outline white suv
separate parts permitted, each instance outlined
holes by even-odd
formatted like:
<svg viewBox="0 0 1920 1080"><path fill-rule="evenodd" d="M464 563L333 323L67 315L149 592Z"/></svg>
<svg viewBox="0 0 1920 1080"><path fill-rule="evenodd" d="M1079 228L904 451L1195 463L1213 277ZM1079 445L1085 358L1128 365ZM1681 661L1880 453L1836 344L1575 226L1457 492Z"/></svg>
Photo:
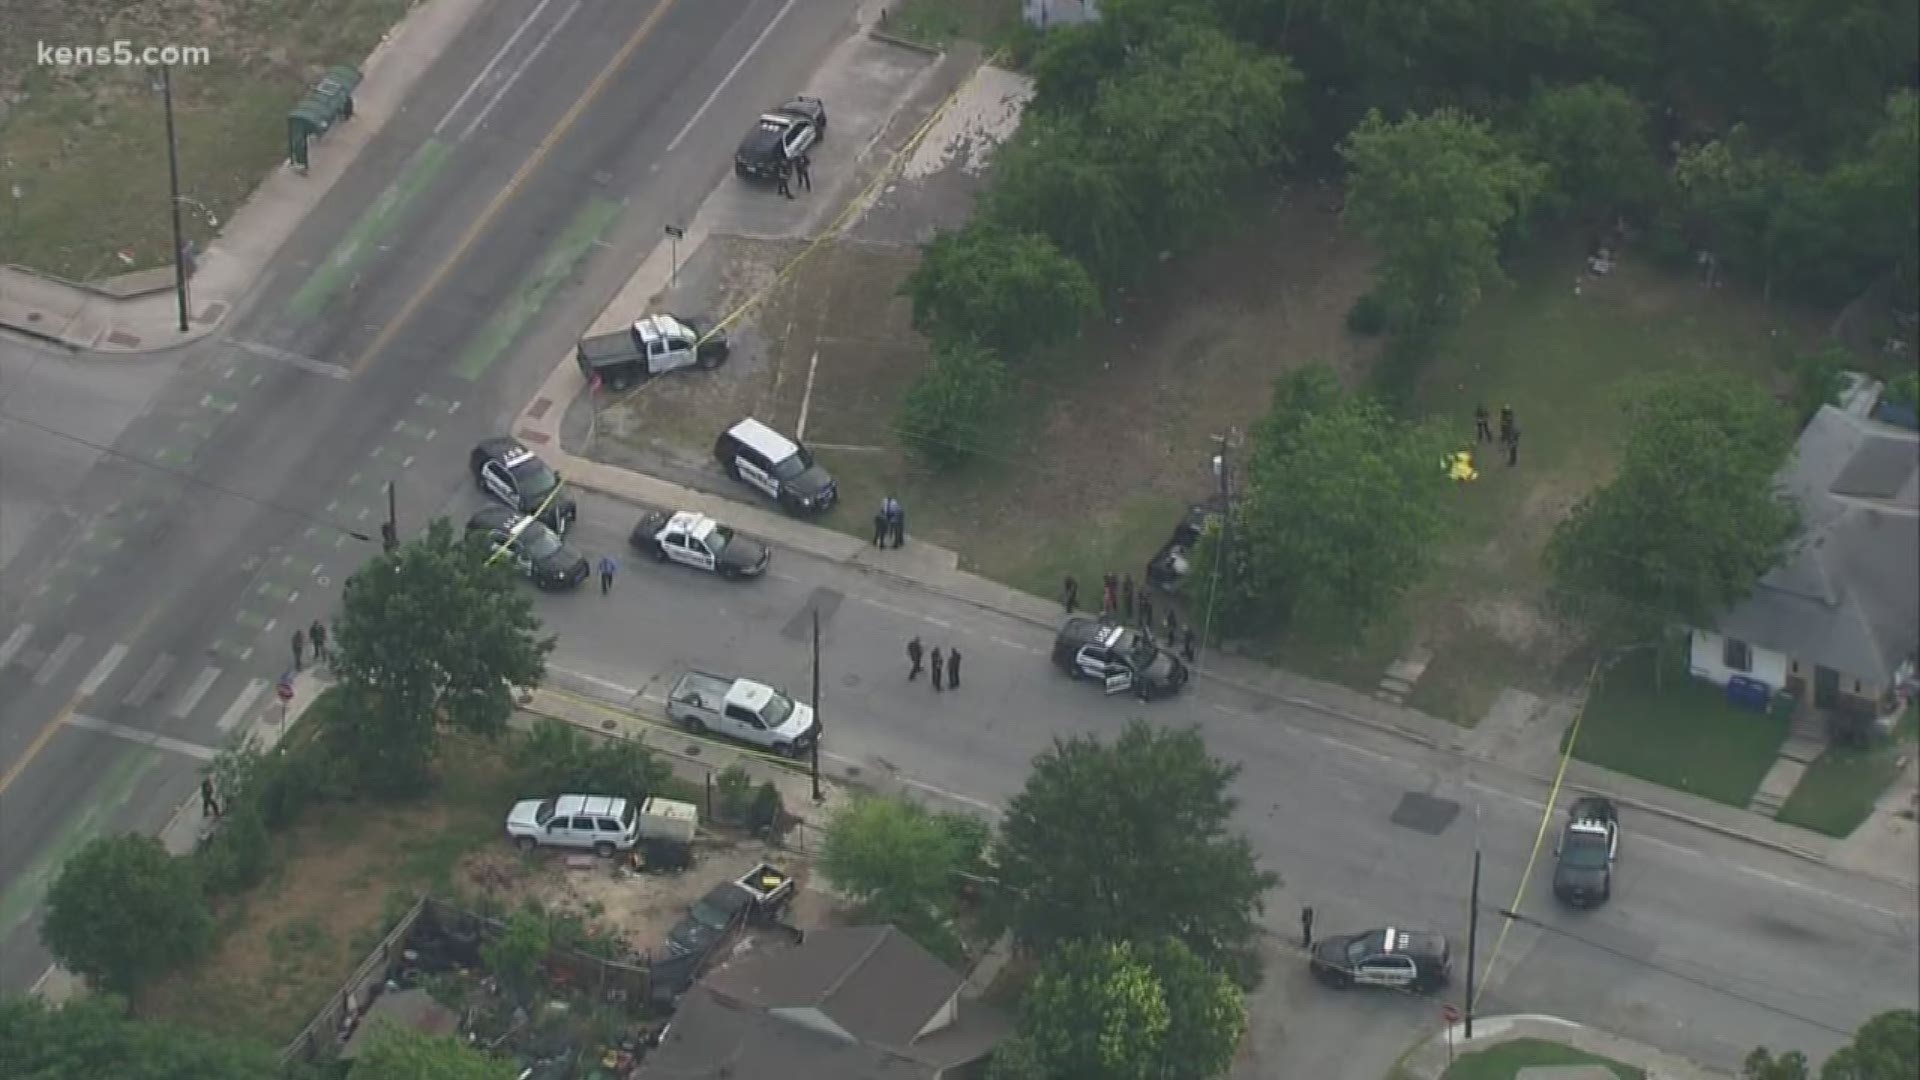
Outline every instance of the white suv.
<svg viewBox="0 0 1920 1080"><path fill-rule="evenodd" d="M639 817L635 803L625 798L583 795L564 795L541 800L524 800L514 806L506 821L506 833L522 851L529 851L540 845L590 850L604 857L632 849L640 839Z"/></svg>

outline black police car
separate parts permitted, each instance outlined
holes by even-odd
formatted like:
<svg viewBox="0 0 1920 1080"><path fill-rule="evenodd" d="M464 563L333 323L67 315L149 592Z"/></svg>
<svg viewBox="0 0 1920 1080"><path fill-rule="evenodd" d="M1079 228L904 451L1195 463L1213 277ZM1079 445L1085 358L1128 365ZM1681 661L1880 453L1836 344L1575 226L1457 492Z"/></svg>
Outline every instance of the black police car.
<svg viewBox="0 0 1920 1080"><path fill-rule="evenodd" d="M1618 857L1619 831L1617 811L1609 799L1596 796L1587 796L1576 800L1570 808L1568 819L1555 847L1556 864L1553 879L1553 890L1557 898L1571 906L1583 908L1597 907L1610 899L1612 871Z"/></svg>
<svg viewBox="0 0 1920 1080"><path fill-rule="evenodd" d="M782 168L826 138L827 118L824 104L819 98L800 96L791 99L775 110L761 115L753 128L740 143L735 156L735 172L742 177L769 178L778 175Z"/></svg>
<svg viewBox="0 0 1920 1080"><path fill-rule="evenodd" d="M1450 949L1445 936L1438 933L1387 927L1325 938L1315 943L1309 962L1312 973L1322 983L1335 988L1368 987L1430 991L1444 987L1450 979Z"/></svg>
<svg viewBox="0 0 1920 1080"><path fill-rule="evenodd" d="M591 572L587 559L541 522L503 507L485 507L473 514L467 525L468 535L483 534L498 548L504 548L516 566L538 586L549 589L569 589L577 586L588 578Z"/></svg>
<svg viewBox="0 0 1920 1080"><path fill-rule="evenodd" d="M1131 691L1143 701L1172 695L1189 681L1189 670L1179 658L1156 646L1138 630L1089 617L1069 618L1058 633L1051 657L1071 678L1096 680L1109 695Z"/></svg>
<svg viewBox="0 0 1920 1080"><path fill-rule="evenodd" d="M502 436L485 440L476 445L470 454L470 470L479 489L518 513L532 514L544 507L539 520L563 536L570 528L577 516L577 506L571 496L562 492L555 498L561 479L543 460L513 437Z"/></svg>
<svg viewBox="0 0 1920 1080"><path fill-rule="evenodd" d="M747 484L796 513L811 514L828 511L837 501L837 484L827 470L816 462L810 450L759 421L749 417L733 425L716 440L714 456L729 477Z"/></svg>

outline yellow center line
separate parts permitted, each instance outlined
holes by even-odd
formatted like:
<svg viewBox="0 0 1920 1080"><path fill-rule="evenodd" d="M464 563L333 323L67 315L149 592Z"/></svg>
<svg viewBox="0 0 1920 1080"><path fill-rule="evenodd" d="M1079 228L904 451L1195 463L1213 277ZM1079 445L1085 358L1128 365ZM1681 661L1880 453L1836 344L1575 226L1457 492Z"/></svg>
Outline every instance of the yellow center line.
<svg viewBox="0 0 1920 1080"><path fill-rule="evenodd" d="M651 34L658 23L673 6L676 0L661 0L621 49L598 74L585 92L574 104L462 235L455 247L352 365L353 374L360 375L391 342L429 296L433 294L503 208L587 109L604 91L618 71Z"/></svg>
<svg viewBox="0 0 1920 1080"><path fill-rule="evenodd" d="M0 778L0 795L4 795L52 740L55 735L73 716L89 695L76 692L40 730L21 755ZM156 603L143 614L123 640L136 643L145 633L160 613L163 603Z"/></svg>

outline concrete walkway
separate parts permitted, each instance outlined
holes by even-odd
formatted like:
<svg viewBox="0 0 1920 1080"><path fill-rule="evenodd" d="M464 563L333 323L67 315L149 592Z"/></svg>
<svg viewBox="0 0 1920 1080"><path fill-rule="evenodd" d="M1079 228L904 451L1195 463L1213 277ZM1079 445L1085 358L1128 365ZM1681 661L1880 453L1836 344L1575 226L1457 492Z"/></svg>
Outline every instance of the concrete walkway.
<svg viewBox="0 0 1920 1080"><path fill-rule="evenodd" d="M1731 1080L1730 1075L1709 1070L1685 1059L1579 1024L1550 1016L1520 1015L1475 1019L1473 1041L1465 1041L1463 1024L1442 1029L1410 1050L1399 1062L1400 1073L1415 1080L1441 1080L1452 1059L1518 1039L1535 1039L1559 1043L1645 1071L1648 1080Z"/></svg>
<svg viewBox="0 0 1920 1080"><path fill-rule="evenodd" d="M426 0L414 8L360 66L365 78L354 95L355 115L313 145L310 171L303 175L285 166L271 173L196 261L188 281L188 325L182 332L171 272L139 271L137 288L122 288L120 279L90 285L65 282L19 266L0 265L0 327L81 350L115 353L155 352L194 342L216 331L261 279L281 246L410 97L410 90L483 5L484 0Z"/></svg>

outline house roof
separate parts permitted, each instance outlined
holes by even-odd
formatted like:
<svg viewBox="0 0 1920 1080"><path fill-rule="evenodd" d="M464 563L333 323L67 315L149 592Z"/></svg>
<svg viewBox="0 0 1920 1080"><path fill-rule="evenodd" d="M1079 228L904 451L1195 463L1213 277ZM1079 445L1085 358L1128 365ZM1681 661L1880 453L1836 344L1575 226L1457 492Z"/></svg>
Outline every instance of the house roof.
<svg viewBox="0 0 1920 1080"><path fill-rule="evenodd" d="M360 1024L348 1039L339 1056L343 1060L352 1060L377 1036L377 1032L388 1027L419 1032L431 1036L453 1035L459 1028L459 1015L437 1002L424 989L412 988L384 992L370 1005Z"/></svg>
<svg viewBox="0 0 1920 1080"><path fill-rule="evenodd" d="M960 988L964 978L897 929L889 925L811 930L800 943L788 947L757 950L710 974L705 984L722 1000L757 1009L815 1008L856 1040L890 1048L906 1048Z"/></svg>
<svg viewBox="0 0 1920 1080"><path fill-rule="evenodd" d="M937 1080L937 1069L878 1048L840 1040L758 1010L729 1006L705 986L696 986L682 997L661 1044L647 1055L638 1080L739 1080L756 1077L778 1077L782 1080Z"/></svg>
<svg viewBox="0 0 1920 1080"><path fill-rule="evenodd" d="M1803 530L1784 561L1761 578L1753 593L1720 620L1722 633L1883 686L1920 643L1920 434L1824 406L1802 432L1792 460L1778 479L1800 508Z"/></svg>

